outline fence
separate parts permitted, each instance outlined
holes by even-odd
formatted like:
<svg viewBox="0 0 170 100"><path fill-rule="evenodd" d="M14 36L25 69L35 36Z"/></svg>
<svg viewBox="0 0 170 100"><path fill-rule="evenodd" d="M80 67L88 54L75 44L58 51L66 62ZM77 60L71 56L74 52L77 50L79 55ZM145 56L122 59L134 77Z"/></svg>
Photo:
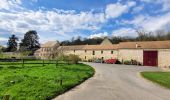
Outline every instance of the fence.
<svg viewBox="0 0 170 100"><path fill-rule="evenodd" d="M71 60L64 61L58 60L50 60L36 59L9 59L5 58L5 59L0 58L0 67L4 65L20 65L23 67L25 66L23 65L27 65L31 64L29 65L33 64L37 64L38 66L38 64L44 66L47 64L54 64L56 67L60 64L69 64L67 65L72 64ZM0 96L0 100L2 99L3 100L11 100L11 97L13 100L13 96L6 94L8 95L5 95L1 97ZM65 79L65 78L62 77L62 78L57 79L56 82L60 85L62 86ZM80 77L81 76L76 77L79 79Z"/></svg>
<svg viewBox="0 0 170 100"><path fill-rule="evenodd" d="M57 60L50 60L36 59L0 59L0 65L22 65L23 68L26 63L27 65L30 64L42 64L40 65L45 66L45 64L55 64L57 66L59 64L69 64L67 65L71 64L71 61L69 60L65 61Z"/></svg>

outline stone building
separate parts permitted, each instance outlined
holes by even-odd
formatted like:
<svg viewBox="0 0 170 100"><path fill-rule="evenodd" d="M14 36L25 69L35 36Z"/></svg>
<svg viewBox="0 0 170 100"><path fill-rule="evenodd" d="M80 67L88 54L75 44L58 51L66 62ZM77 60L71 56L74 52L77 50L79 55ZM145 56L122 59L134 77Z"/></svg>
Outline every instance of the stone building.
<svg viewBox="0 0 170 100"><path fill-rule="evenodd" d="M138 61L139 63L140 61L142 65L149 66L155 66L166 67L170 67L170 41L146 41L144 42L123 42L119 43L118 50L118 59L121 60L127 60L134 59Z"/></svg>
<svg viewBox="0 0 170 100"><path fill-rule="evenodd" d="M103 42L99 45L81 45L63 46L59 46L59 43L57 42L47 42L46 44L42 45L41 49L38 50L35 54L37 57L42 58L49 58L46 56L50 55L53 56L57 56L57 55L62 53L66 55L73 54L78 55L82 60L86 60L86 61L94 59L104 59L102 60L111 59L117 59L123 62L127 60L135 60L139 62L143 65L148 66L157 66L169 68L170 66L170 41L156 41L136 42L121 42L118 44L113 44L108 40L110 39L105 38Z"/></svg>
<svg viewBox="0 0 170 100"><path fill-rule="evenodd" d="M67 46L63 46L63 50L65 55L73 54L78 55L81 59L85 61L86 59L86 61L94 59L104 59L102 60L111 59L116 59L117 57L117 45L113 45L107 38L99 45L81 45Z"/></svg>
<svg viewBox="0 0 170 100"><path fill-rule="evenodd" d="M41 45L41 48L37 50L34 54L36 58L46 59L50 59L54 58L57 52L57 49L60 45L58 41L50 41L46 42L46 43Z"/></svg>

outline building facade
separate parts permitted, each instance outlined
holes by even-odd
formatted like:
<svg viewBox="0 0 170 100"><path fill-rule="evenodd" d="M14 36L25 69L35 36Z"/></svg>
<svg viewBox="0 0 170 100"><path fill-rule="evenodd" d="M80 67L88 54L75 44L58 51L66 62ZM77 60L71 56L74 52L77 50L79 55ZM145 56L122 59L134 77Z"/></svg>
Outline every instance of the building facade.
<svg viewBox="0 0 170 100"><path fill-rule="evenodd" d="M117 59L122 62L126 61L127 60L135 60L143 65L148 66L158 66L164 68L170 68L170 41L156 41L136 42L121 42L118 44L113 44L108 40L110 39L105 38L103 42L99 45L81 45L63 46L59 46L59 42L53 43L49 48L49 44L52 44L52 42L49 42L44 45L42 45L41 49L37 50L38 51L34 54L38 57L41 58L47 58L48 55L56 56L58 52L58 54L62 53L66 55L73 54L78 55L83 61L87 61L95 59L101 59L105 60L110 59ZM50 49L49 51L47 50Z"/></svg>
<svg viewBox="0 0 170 100"><path fill-rule="evenodd" d="M37 50L34 54L36 58L45 59L50 59L54 58L58 48L60 45L58 41L49 41L44 44L40 46L42 47L41 48Z"/></svg>

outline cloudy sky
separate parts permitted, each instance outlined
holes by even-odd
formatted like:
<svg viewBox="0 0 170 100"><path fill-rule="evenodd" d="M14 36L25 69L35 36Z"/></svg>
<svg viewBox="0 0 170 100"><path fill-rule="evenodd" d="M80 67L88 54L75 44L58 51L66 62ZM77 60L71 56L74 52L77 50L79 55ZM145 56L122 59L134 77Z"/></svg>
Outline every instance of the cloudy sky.
<svg viewBox="0 0 170 100"><path fill-rule="evenodd" d="M45 42L49 40L57 40L61 41L63 40L67 40L74 36L88 37L89 38L104 36L137 36L136 31L142 29L142 30L151 31L163 30L170 31L170 0L0 0L0 45L5 45L9 36L13 33L21 39L25 33L29 30L36 30L39 35L41 43Z"/></svg>

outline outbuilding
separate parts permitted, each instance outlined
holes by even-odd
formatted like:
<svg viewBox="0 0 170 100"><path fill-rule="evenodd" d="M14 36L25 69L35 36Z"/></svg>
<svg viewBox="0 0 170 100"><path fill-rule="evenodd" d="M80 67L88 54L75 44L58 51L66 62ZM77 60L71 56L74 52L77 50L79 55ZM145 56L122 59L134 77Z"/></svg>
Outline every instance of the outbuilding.
<svg viewBox="0 0 170 100"><path fill-rule="evenodd" d="M132 60L130 59L136 60L145 66L157 66L165 68L170 67L170 41L147 41L143 42L123 42L119 43L118 52L118 58L121 60Z"/></svg>

